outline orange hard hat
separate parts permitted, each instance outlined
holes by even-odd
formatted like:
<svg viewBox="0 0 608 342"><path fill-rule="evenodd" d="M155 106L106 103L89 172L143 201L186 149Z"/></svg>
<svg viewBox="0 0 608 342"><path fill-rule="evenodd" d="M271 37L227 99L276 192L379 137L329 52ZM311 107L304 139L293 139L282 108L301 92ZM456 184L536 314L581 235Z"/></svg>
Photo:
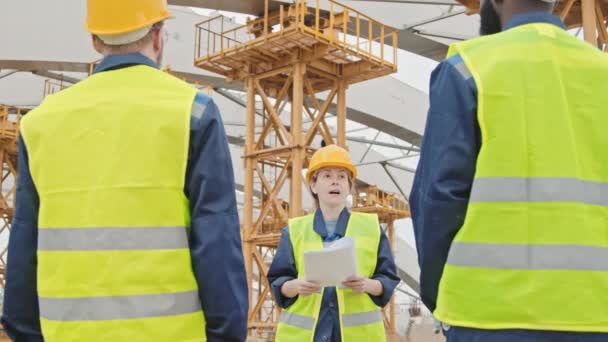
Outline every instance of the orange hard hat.
<svg viewBox="0 0 608 342"><path fill-rule="evenodd" d="M355 165L352 162L348 151L337 145L328 145L316 151L311 158L306 176L307 182L310 183L315 172L320 169L326 167L341 167L350 171L353 179L356 178L357 172Z"/></svg>
<svg viewBox="0 0 608 342"><path fill-rule="evenodd" d="M91 33L97 35L111 35L122 34L142 29L172 17L167 5L167 0L87 0L87 16L85 26L86 30Z"/></svg>

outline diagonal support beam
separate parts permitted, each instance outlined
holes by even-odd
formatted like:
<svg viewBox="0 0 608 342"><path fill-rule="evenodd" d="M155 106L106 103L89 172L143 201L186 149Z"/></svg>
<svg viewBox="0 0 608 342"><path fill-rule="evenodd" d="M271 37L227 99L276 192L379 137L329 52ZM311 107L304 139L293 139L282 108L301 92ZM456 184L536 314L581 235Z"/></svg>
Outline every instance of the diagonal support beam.
<svg viewBox="0 0 608 342"><path fill-rule="evenodd" d="M324 119L329 107L338 91L337 87L334 87L331 91L325 102L315 117L311 126L307 133L306 140L305 138L305 143L307 146L311 144L312 141L320 123Z"/></svg>
<svg viewBox="0 0 608 342"><path fill-rule="evenodd" d="M290 144L293 144L293 138L291 134L287 130L280 119L274 107L270 102L259 82L259 80L255 80L255 86L257 90L258 94L262 99L266 107L267 112L270 118L274 123L275 127L277 130L277 134L282 134L286 137Z"/></svg>
<svg viewBox="0 0 608 342"><path fill-rule="evenodd" d="M333 144L333 136L331 135L331 131L327 132L324 128L320 129L323 140L329 144ZM315 115L311 110L309 106L305 102L304 108L310 119L310 123L314 121ZM323 126L327 126L327 125L324 119L321 123ZM318 110L316 110L316 113L318 113ZM329 130L329 127L327 127L327 130Z"/></svg>
<svg viewBox="0 0 608 342"><path fill-rule="evenodd" d="M396 179L390 171L387 166L387 163L381 163L381 165L387 174L394 184L398 189L405 199L408 200L408 197L403 190L399 184L396 180Z"/></svg>
<svg viewBox="0 0 608 342"><path fill-rule="evenodd" d="M561 19L564 20L568 15L571 10L573 5L577 0L567 0L566 4L560 14Z"/></svg>
<svg viewBox="0 0 608 342"><path fill-rule="evenodd" d="M265 189L267 193L271 193L272 190L270 184L266 178L263 172L258 164L257 166L256 164L256 170L260 179L262 183L262 185ZM271 202L275 209L283 219L289 217L282 207L275 198L268 198L267 201Z"/></svg>
<svg viewBox="0 0 608 342"><path fill-rule="evenodd" d="M602 50L605 50L608 43L608 34L605 21L604 20L604 15L599 1L596 1L595 5L596 7L596 17L597 29L599 33L600 41L603 43Z"/></svg>
<svg viewBox="0 0 608 342"><path fill-rule="evenodd" d="M320 112L321 108L320 102L316 97L313 89L312 84L308 78L305 78L305 86L307 93L308 97L310 98L313 105L318 112ZM330 144L334 144L333 136L331 134L331 130L327 124L323 119L322 124L323 129L321 132L324 137L324 140Z"/></svg>
<svg viewBox="0 0 608 342"><path fill-rule="evenodd" d="M256 313L260 312L262 306L265 302L270 290L270 285L268 281L267 277L261 275L266 275L268 271L258 250L256 249L253 254L254 259L258 268L260 278L263 279L264 286L264 290L260 293L257 300L258 300L254 308L250 311L248 321L251 322L254 318Z"/></svg>
<svg viewBox="0 0 608 342"><path fill-rule="evenodd" d="M286 103L285 99L286 99L289 89L293 80L293 73L291 73L288 78L283 87L280 91L277 97L275 105L275 111L279 110L282 103ZM262 132L256 145L257 150L261 149L268 133L271 127L271 120L265 126ZM279 134L279 141L284 145L284 141ZM281 111L277 112L280 113Z"/></svg>
<svg viewBox="0 0 608 342"><path fill-rule="evenodd" d="M289 166L288 165L291 161L291 157L287 162L285 166L282 170L272 190L269 195L269 198L275 198L278 192L282 187L284 183L287 178ZM270 209L272 205L270 203L266 203L262 209L255 224L251 228L249 236L254 236L262 224Z"/></svg>

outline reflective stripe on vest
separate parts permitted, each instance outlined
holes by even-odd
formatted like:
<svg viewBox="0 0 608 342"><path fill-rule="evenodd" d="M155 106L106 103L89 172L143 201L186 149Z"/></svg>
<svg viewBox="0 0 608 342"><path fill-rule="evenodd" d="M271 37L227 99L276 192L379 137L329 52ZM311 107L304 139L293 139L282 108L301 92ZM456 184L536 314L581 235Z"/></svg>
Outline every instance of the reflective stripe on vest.
<svg viewBox="0 0 608 342"><path fill-rule="evenodd" d="M372 341L385 341L386 339L381 311L371 300L367 294L357 294L352 291L337 288L336 292L338 297L341 332L342 339L346 341L363 339ZM306 297L299 297L293 305L282 311L276 337L276 341L311 341L314 335L323 293L316 293ZM380 236L379 223L376 215L356 213L351 213L345 235L354 238L357 252L357 262L359 273L365 277L371 277L375 269ZM294 249L294 255L297 269L303 269L303 255L305 251L319 250L325 247L330 243L323 243L320 236L313 230L314 215L292 219L289 223L290 240Z"/></svg>
<svg viewBox="0 0 608 342"><path fill-rule="evenodd" d="M484 329L518 329L593 332L608 332L608 298L603 295L608 287L608 161L608 139L605 95L608 91L608 56L554 25L537 23L518 26L501 33L451 45L450 54L459 54L478 87L477 119L480 127L482 144L477 158L476 169L464 223L454 238L440 282L435 317L450 325Z"/></svg>
<svg viewBox="0 0 608 342"><path fill-rule="evenodd" d="M382 322L383 321L382 314L380 310L375 310L373 311L365 312L349 314L342 314L342 323L344 327L350 327L367 325L375 323Z"/></svg>
<svg viewBox="0 0 608 342"><path fill-rule="evenodd" d="M21 132L27 149L31 174L40 198L37 262L37 279L42 333L46 342L81 341L152 342L205 340L205 318L201 308L198 285L193 273L188 241L190 218L188 201L183 191L188 157L191 112L197 92L195 88L164 72L147 66L139 65L98 73L59 93L46 97L41 105L28 113L21 123Z"/></svg>
<svg viewBox="0 0 608 342"><path fill-rule="evenodd" d="M201 310L198 291L189 291L181 293L172 293L153 295L125 296L74 298L40 298L41 317L49 320L66 321L90 321L131 319L179 315L197 312Z"/></svg>
<svg viewBox="0 0 608 342"><path fill-rule="evenodd" d="M374 310L374 311L351 314L346 314L342 315L342 323L344 327L351 327L367 325L383 321L381 310ZM291 312L286 311L281 314L280 321L282 323L308 330L313 330L315 320L314 318L301 315Z"/></svg>
<svg viewBox="0 0 608 342"><path fill-rule="evenodd" d="M287 311L282 311L280 318L280 322L286 324L303 329L308 330L313 330L314 328L315 318L306 316L291 312Z"/></svg>
<svg viewBox="0 0 608 342"><path fill-rule="evenodd" d="M570 178L555 178L541 177L531 178L499 177L491 177L487 178L475 178L470 198L470 202L575 202L595 205L608 206L608 182L596 182Z"/></svg>
<svg viewBox="0 0 608 342"><path fill-rule="evenodd" d="M591 271L608 271L608 247L569 245L534 245L524 244L520 245L458 242L454 242L451 246L448 261L449 265L472 267L504 269L537 270L568 270Z"/></svg>
<svg viewBox="0 0 608 342"><path fill-rule="evenodd" d="M185 227L150 227L146 228L136 227L125 227L123 228L68 228L40 229L38 239L38 249L42 251L92 251L115 250L150 250L173 249L188 248L188 243L186 229Z"/></svg>

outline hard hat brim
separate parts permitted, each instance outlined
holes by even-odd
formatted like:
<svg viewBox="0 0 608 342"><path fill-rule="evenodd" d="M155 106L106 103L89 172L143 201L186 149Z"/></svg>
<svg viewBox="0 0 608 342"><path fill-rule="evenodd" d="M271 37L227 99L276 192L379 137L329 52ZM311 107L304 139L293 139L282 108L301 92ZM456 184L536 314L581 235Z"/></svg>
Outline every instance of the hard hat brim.
<svg viewBox="0 0 608 342"><path fill-rule="evenodd" d="M310 184L312 180L312 176L313 176L315 172L323 168L330 167L340 167L346 169L350 172L353 179L355 179L357 175L357 171L355 167L351 164L339 162L329 161L325 161L327 162L322 162L317 164L314 168L309 168L307 172L306 178L308 183Z"/></svg>
<svg viewBox="0 0 608 342"><path fill-rule="evenodd" d="M89 23L85 21L85 27L86 31L92 34L97 35L114 35L125 34L131 32L136 31L163 21L176 18L169 11L165 14L157 17L146 21L142 21L136 25L129 27L123 27L119 29L103 29L91 27Z"/></svg>

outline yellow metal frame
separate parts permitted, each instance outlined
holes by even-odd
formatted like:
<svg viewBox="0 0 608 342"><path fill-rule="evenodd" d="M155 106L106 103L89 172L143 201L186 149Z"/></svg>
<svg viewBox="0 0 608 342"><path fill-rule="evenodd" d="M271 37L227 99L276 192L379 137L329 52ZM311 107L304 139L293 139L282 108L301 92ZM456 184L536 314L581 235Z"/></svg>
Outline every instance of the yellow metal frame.
<svg viewBox="0 0 608 342"><path fill-rule="evenodd" d="M17 169L17 161L19 126L22 115L28 110L17 107L5 105L0 105L0 161L2 168L2 174L0 178L0 185L1 189L0 196L0 235L10 230L14 209L16 189ZM5 281L6 260L7 254L7 247L0 252L0 284L4 289Z"/></svg>
<svg viewBox="0 0 608 342"><path fill-rule="evenodd" d="M229 28L223 15L211 18L196 25L194 64L199 67L225 76L230 80L243 80L247 93L246 132L244 159L244 205L242 217L242 239L249 286L250 310L248 321L250 339L272 341L281 310L272 299L270 285L265 276L288 218L303 215L302 192L307 191L302 174L321 137L326 143L346 146L346 90L350 84L387 75L397 70L397 31L358 11L330 0L329 11L322 11L318 0L313 8L308 8L305 1L297 0L294 5L280 6L276 12L269 12L266 0L264 15L239 26ZM374 186L356 192L353 210L378 214L381 221L387 225L387 233L392 240L394 220L409 216L409 210L405 200L384 192ZM329 108L336 101L337 137L333 136L326 119ZM389 332L395 332L395 309L393 301L386 309L385 320ZM325 101L318 101L318 93L326 91ZM291 115L282 112L286 104L290 105ZM389 52L390 42L394 51ZM305 118L309 120L306 128Z"/></svg>
<svg viewBox="0 0 608 342"><path fill-rule="evenodd" d="M227 72L213 60L217 58L240 53L254 47L270 44L280 38L299 33L305 33L330 46L336 57L336 61L341 64L348 64L356 60L362 60L390 68L394 73L397 69L398 30L383 24L353 8L341 4L333 0L329 0L330 7L329 11L321 11L319 0L317 0L315 8L309 9L305 1L299 0L294 4L286 7L281 5L277 12L271 13L266 12L263 17L249 21L244 25L231 28L225 28L226 18L221 15L201 22L195 25L195 65L207 64L206 69L222 74ZM276 56L260 51L261 56L271 59ZM311 48L301 44L300 48L306 50ZM393 54L388 53L389 43ZM206 39L206 50L202 48ZM279 29L275 32L271 32L274 27ZM266 0L266 9L270 1Z"/></svg>
<svg viewBox="0 0 608 342"><path fill-rule="evenodd" d="M43 96L45 97L52 94L56 93L70 86L72 84L67 84L60 80L59 81L51 79L47 79L45 80Z"/></svg>

